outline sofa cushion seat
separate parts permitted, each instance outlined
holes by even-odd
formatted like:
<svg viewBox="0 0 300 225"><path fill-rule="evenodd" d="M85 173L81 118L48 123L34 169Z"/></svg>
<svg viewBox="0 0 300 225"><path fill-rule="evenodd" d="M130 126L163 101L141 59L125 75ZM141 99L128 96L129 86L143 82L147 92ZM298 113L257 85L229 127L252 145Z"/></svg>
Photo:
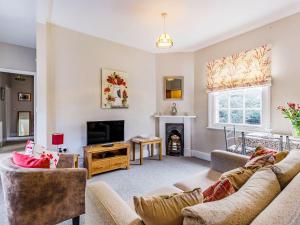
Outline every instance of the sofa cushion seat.
<svg viewBox="0 0 300 225"><path fill-rule="evenodd" d="M201 225L248 225L276 196L280 191L280 186L276 176L270 168L264 168L259 170L241 187L239 191L225 198L218 201L210 202L189 207L184 208L182 212L185 217L184 220L184 225L190 225L194 224Z"/></svg>
<svg viewBox="0 0 300 225"><path fill-rule="evenodd" d="M188 191L193 190L200 187L203 191L204 190L211 185L216 181L217 181L221 174L220 172L211 169L207 169L207 170L200 172L186 179L181 181L174 184L174 186L182 190L183 191Z"/></svg>
<svg viewBox="0 0 300 225"><path fill-rule="evenodd" d="M267 208L260 213L250 225L263 225L267 224L278 225L296 225L300 224L300 213L299 215L300 198L297 196L300 196L300 174L298 174L274 200L269 204Z"/></svg>

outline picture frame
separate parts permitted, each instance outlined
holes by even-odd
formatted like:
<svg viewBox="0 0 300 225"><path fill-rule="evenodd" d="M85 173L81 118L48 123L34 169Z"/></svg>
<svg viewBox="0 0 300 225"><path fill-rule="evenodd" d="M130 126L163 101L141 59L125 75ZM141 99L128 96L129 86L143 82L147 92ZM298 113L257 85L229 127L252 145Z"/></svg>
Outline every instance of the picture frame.
<svg viewBox="0 0 300 225"><path fill-rule="evenodd" d="M101 92L102 98L101 105L103 109L122 108L127 108L129 107L128 100L129 95L128 94L128 81L127 74L126 72L112 69L102 68L101 74L102 76L101 83Z"/></svg>
<svg viewBox="0 0 300 225"><path fill-rule="evenodd" d="M18 101L31 101L31 93L29 93L19 92L18 95Z"/></svg>
<svg viewBox="0 0 300 225"><path fill-rule="evenodd" d="M5 101L5 87L1 87L0 90L0 99L1 101Z"/></svg>

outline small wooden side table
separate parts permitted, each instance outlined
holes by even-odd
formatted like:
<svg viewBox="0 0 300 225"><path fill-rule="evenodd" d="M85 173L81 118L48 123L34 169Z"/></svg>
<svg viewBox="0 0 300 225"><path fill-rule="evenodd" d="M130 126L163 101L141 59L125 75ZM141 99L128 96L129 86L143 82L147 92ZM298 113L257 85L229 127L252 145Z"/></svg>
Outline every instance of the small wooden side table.
<svg viewBox="0 0 300 225"><path fill-rule="evenodd" d="M132 138L131 141L133 145L133 161L135 161L135 147L137 143L140 147L140 165L144 164L143 163L143 147L146 145L150 145L151 147L151 155L149 156L153 157L154 153L154 148L155 144L158 144L159 148L159 160L162 160L162 139L160 138L149 139L147 138Z"/></svg>

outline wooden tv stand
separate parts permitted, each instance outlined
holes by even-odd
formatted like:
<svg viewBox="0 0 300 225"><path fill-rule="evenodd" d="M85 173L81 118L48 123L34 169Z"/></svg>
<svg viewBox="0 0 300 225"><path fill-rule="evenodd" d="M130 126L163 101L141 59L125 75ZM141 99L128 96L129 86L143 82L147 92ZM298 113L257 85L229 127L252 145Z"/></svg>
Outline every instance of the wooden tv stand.
<svg viewBox="0 0 300 225"><path fill-rule="evenodd" d="M109 147L104 147L101 145L92 145L84 147L84 161L85 167L88 171L88 180L93 175L113 170L123 168L130 169L130 143L114 143L114 145Z"/></svg>

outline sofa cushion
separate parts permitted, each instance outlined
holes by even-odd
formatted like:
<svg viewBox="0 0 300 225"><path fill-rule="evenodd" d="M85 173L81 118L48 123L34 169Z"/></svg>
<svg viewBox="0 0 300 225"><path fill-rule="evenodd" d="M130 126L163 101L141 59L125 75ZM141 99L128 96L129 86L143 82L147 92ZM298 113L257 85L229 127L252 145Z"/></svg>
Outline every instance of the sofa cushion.
<svg viewBox="0 0 300 225"><path fill-rule="evenodd" d="M181 193L182 191L182 190L177 188L173 186L164 186L159 188L158 188L143 195L144 197L147 196L152 196L169 195L175 193ZM133 198L129 198L131 199L127 202L131 209L135 210L134 201L133 203Z"/></svg>
<svg viewBox="0 0 300 225"><path fill-rule="evenodd" d="M234 193L235 191L234 187L233 186L230 182L228 178L226 178L222 180L219 180L214 184L209 187L205 190L203 192L204 202L207 202L219 200L224 198Z"/></svg>
<svg viewBox="0 0 300 225"><path fill-rule="evenodd" d="M283 151L279 152L274 155L276 160L275 163L278 163L282 160L287 156L289 152L287 151Z"/></svg>
<svg viewBox="0 0 300 225"><path fill-rule="evenodd" d="M33 152L33 156L37 158L44 158L46 157L50 159L50 168L56 168L57 165L59 160L60 153L54 151L50 151L45 148L44 146L37 144L35 144L34 147Z"/></svg>
<svg viewBox="0 0 300 225"><path fill-rule="evenodd" d="M202 203L203 199L202 193L200 188L199 188L189 192L176 193L169 195L162 196L142 197L134 197L134 201L135 209L138 215L142 218L143 222L147 225L182 225L183 221L183 216L181 215L181 211L184 207L191 206L197 204Z"/></svg>
<svg viewBox="0 0 300 225"><path fill-rule="evenodd" d="M240 167L229 171L222 174L220 178L222 180L227 178L236 190L239 190L255 172L255 169L252 169Z"/></svg>
<svg viewBox="0 0 300 225"><path fill-rule="evenodd" d="M210 169L203 171L192 176L184 180L178 182L173 185L183 191L190 191L200 187L203 191L205 189L211 185L216 181L217 181L221 174L220 172L213 170Z"/></svg>
<svg viewBox="0 0 300 225"><path fill-rule="evenodd" d="M13 152L13 156L12 157L13 163L21 167L28 168L50 168L50 159L48 158L41 158L41 159L26 155L21 153L15 152Z"/></svg>
<svg viewBox="0 0 300 225"><path fill-rule="evenodd" d="M285 189L281 191L279 195L259 214L251 224L252 225L263 225L267 224L278 225L300 225L300 215L299 210L300 202L300 198L294 196L300 196L300 173L293 178L293 179L286 187Z"/></svg>
<svg viewBox="0 0 300 225"><path fill-rule="evenodd" d="M184 224L186 225L190 224L207 225L246 225L250 224L253 219L271 202L280 191L280 186L276 177L276 176L270 168L262 168L255 173L240 189L239 191L221 200L197 205L191 207L187 207L182 210L184 217Z"/></svg>
<svg viewBox="0 0 300 225"><path fill-rule="evenodd" d="M279 182L282 189L300 172L300 150L292 150L283 160L273 166L272 168L277 177Z"/></svg>

